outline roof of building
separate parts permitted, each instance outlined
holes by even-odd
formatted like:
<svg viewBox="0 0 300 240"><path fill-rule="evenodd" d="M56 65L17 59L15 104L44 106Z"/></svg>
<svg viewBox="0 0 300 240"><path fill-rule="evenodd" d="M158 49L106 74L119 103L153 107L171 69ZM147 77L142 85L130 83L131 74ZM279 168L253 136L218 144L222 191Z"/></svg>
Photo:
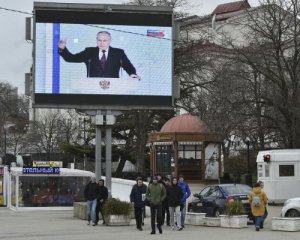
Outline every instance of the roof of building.
<svg viewBox="0 0 300 240"><path fill-rule="evenodd" d="M180 23L180 27L187 27L195 24L199 24L210 23L211 21L211 15L200 16L194 15L192 16L191 16L176 20L176 22Z"/></svg>
<svg viewBox="0 0 300 240"><path fill-rule="evenodd" d="M251 7L247 0L242 0L244 1L239 1L222 4L218 5L212 13L212 15L216 14L216 15L233 12L247 9Z"/></svg>
<svg viewBox="0 0 300 240"><path fill-rule="evenodd" d="M176 116L167 121L163 126L160 131L161 132L173 132L190 133L188 132L197 133L206 133L210 132L206 124L196 116L194 116L190 114L181 114L183 115Z"/></svg>

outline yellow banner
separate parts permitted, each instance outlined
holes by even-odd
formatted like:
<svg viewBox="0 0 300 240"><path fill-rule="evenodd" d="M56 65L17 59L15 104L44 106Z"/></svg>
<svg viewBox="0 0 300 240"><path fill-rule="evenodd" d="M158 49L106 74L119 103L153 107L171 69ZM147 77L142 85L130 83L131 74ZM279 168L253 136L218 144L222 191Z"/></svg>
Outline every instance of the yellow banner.
<svg viewBox="0 0 300 240"><path fill-rule="evenodd" d="M62 161L33 161L32 163L32 167L60 167L61 169L62 165Z"/></svg>

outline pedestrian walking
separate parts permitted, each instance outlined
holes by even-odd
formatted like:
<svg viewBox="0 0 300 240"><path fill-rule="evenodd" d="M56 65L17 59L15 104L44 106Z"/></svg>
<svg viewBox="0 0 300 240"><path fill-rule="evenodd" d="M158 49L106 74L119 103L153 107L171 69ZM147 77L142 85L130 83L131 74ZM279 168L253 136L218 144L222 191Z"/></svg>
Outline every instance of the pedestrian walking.
<svg viewBox="0 0 300 240"><path fill-rule="evenodd" d="M263 218L264 218L262 222L261 221L260 229L263 229L264 228L264 224L263 226L265 219L266 221L266 219L268 215L267 206L265 206L265 212ZM263 191L264 185L265 184L261 181L258 181L258 182L260 185L262 191Z"/></svg>
<svg viewBox="0 0 300 240"><path fill-rule="evenodd" d="M166 219L166 222L167 226L170 226L170 216L169 207L168 198L166 197L162 204L162 224L163 226ZM166 189L170 186L171 186L171 183L169 178L165 177L164 176L163 181L164 185Z"/></svg>
<svg viewBox="0 0 300 240"><path fill-rule="evenodd" d="M143 215L145 207L145 201L146 197L147 187L143 182L142 178L140 177L139 176L136 180L136 183L132 188L130 195L130 200L133 204L134 202L134 209L136 224L137 229L141 231L142 231Z"/></svg>
<svg viewBox="0 0 300 240"><path fill-rule="evenodd" d="M100 212L102 217L103 223L102 222L103 226L105 224L105 220L103 212L103 207L108 197L108 190L104 183L105 183L103 179L100 179L98 182L98 188L99 194L97 199L96 216L96 225L98 224L99 220L99 214Z"/></svg>
<svg viewBox="0 0 300 240"><path fill-rule="evenodd" d="M173 177L171 182L171 186L167 186L167 197L169 206L170 218L171 229L173 230L176 228L174 220L174 212L176 216L177 227L180 232L183 228L181 224L181 216L180 205L183 194L182 189L178 186L178 182L176 177Z"/></svg>
<svg viewBox="0 0 300 240"><path fill-rule="evenodd" d="M162 205L162 225L164 225L166 218L167 225L170 226L170 215L168 206L168 202L167 197L163 200ZM170 185L170 179L162 176L161 174L156 174L158 181L158 183L160 183L166 188L167 188L167 184Z"/></svg>
<svg viewBox="0 0 300 240"><path fill-rule="evenodd" d="M155 234L156 233L155 229L155 218L156 220L158 229L160 234L164 233L163 232L161 227L162 219L162 203L166 196L166 191L164 186L160 183L158 183L158 179L155 175L152 180L152 183L149 184L146 195L147 201L148 199L150 203L151 217L151 227L152 229L151 234Z"/></svg>
<svg viewBox="0 0 300 240"><path fill-rule="evenodd" d="M186 211L186 202L189 197L191 194L191 193L190 189L188 185L184 180L184 176L181 174L179 177L178 186L182 189L183 195L183 197L181 199L181 203L180 207L181 213L181 226L184 227Z"/></svg>
<svg viewBox="0 0 300 240"><path fill-rule="evenodd" d="M251 206L252 213L255 218L255 227L256 231L259 231L261 227L261 224L263 224L265 211L265 207L267 203L267 197L265 193L261 190L260 183L256 183L253 188L252 192L250 193L249 202Z"/></svg>
<svg viewBox="0 0 300 240"><path fill-rule="evenodd" d="M92 177L88 184L86 186L84 190L84 196L87 202L88 210L88 225L90 225L90 221L92 221L92 225L95 226L96 224L96 214L97 200L99 193L99 188L97 183L96 182L96 178L94 177Z"/></svg>

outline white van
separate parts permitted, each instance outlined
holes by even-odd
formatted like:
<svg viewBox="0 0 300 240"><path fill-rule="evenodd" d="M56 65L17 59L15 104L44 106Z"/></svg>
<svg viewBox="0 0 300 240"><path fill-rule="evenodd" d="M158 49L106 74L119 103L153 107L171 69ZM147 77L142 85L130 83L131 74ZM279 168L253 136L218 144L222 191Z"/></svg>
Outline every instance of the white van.
<svg viewBox="0 0 300 240"><path fill-rule="evenodd" d="M257 156L257 171L258 181L264 182L264 190L266 193L270 203L282 203L286 200L290 198L296 197L300 197L300 149L278 149L272 150L260 151Z"/></svg>

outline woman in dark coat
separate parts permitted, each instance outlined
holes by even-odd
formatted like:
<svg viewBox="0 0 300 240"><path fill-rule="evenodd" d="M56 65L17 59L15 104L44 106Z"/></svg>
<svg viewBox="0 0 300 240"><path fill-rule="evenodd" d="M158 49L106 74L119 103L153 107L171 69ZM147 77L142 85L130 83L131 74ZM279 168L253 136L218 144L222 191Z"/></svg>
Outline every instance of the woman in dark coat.
<svg viewBox="0 0 300 240"><path fill-rule="evenodd" d="M178 182L176 177L173 177L172 179L171 186L167 187L167 196L169 205L170 219L170 224L173 231L175 229L174 218L174 212L176 213L177 225L179 231L183 230L182 226L181 221L180 202L183 195L182 189L177 185L177 181Z"/></svg>

